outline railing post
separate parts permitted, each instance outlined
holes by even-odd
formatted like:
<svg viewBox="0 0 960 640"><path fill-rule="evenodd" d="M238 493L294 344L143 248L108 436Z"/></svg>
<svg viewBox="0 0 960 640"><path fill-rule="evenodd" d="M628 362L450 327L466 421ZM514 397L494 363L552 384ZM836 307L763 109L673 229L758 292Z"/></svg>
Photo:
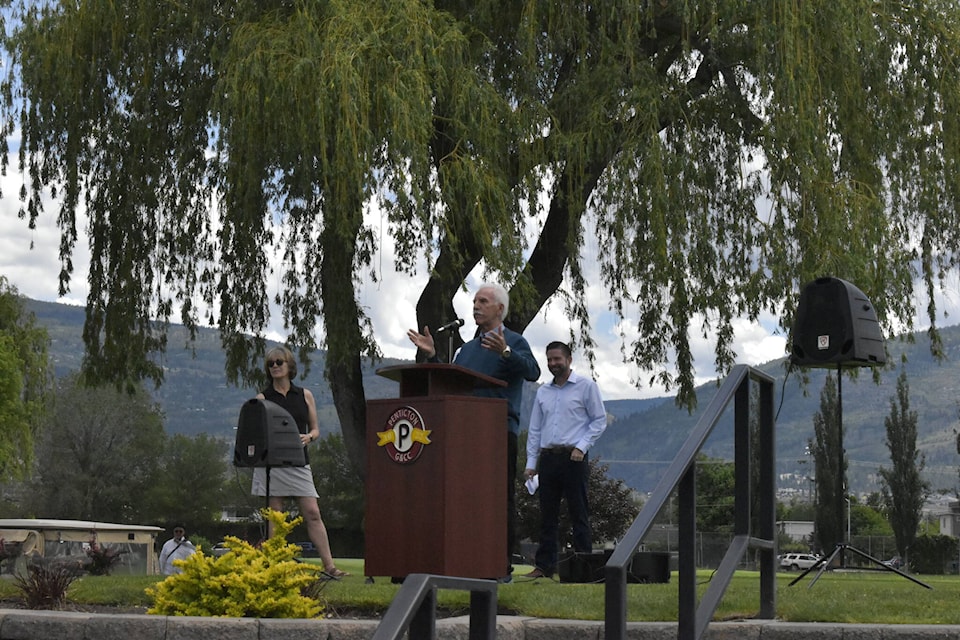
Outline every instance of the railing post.
<svg viewBox="0 0 960 640"><path fill-rule="evenodd" d="M417 638L432 639L436 638L436 613L437 595L436 588L429 587L424 594L422 599L413 616L409 628L409 633L411 638Z"/></svg>
<svg viewBox="0 0 960 640"><path fill-rule="evenodd" d="M679 495L678 583L678 639L695 640L703 635L716 608L737 567L751 549L760 548L761 580L761 619L775 616L775 507L773 379L764 373L744 365L736 365L731 371L661 478L651 496L610 557L605 568L605 639L620 640L626 637L626 567L651 526L655 517L665 506L675 489ZM736 490L734 527L737 532L701 603L698 608L696 586L696 458L730 401L735 401L735 466ZM751 385L755 382L760 384L759 420L760 424L759 452L751 452ZM756 537L752 536L751 494L754 490L750 466L757 460L760 484L758 514L760 522Z"/></svg>
<svg viewBox="0 0 960 640"><path fill-rule="evenodd" d="M760 388L759 399L759 421L760 425L758 462L759 466L759 525L758 538L773 541L773 548L760 548L760 619L774 619L776 615L776 493L775 418L772 380L756 380Z"/></svg>
<svg viewBox="0 0 960 640"><path fill-rule="evenodd" d="M374 633L373 640L398 640L409 631L409 637L419 640L434 640L436 636L436 611L437 599L436 592L438 588L468 590L471 595L469 640L493 640L496 635L496 605L497 582L490 580L442 576L427 574L410 574L406 578Z"/></svg>
<svg viewBox="0 0 960 640"><path fill-rule="evenodd" d="M470 640L478 640L491 639L496 637L497 604L495 591L475 590L470 594L469 636Z"/></svg>
<svg viewBox="0 0 960 640"><path fill-rule="evenodd" d="M750 400L751 392L750 377L746 376L739 385L735 394L734 405L734 478L735 484L734 507L734 535L746 535L750 532L751 518L751 510L752 478L751 467L753 458L751 448L751 421Z"/></svg>
<svg viewBox="0 0 960 640"><path fill-rule="evenodd" d="M627 598L626 581L626 568L622 565L608 564L604 569L605 583L605 615L604 636L605 640L624 640L626 635Z"/></svg>
<svg viewBox="0 0 960 640"><path fill-rule="evenodd" d="M678 527L679 531L678 550L678 636L679 640L694 640L696 632L696 614L697 604L696 581L696 510L695 506L696 480L696 465L693 461L685 472L679 484Z"/></svg>

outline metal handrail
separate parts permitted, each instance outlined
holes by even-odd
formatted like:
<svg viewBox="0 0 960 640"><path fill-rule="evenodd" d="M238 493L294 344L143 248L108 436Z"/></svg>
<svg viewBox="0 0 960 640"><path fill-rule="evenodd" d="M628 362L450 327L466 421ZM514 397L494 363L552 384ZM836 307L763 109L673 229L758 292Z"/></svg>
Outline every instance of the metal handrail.
<svg viewBox="0 0 960 640"><path fill-rule="evenodd" d="M701 417L630 528L615 549L605 566L605 639L622 640L626 637L627 593L627 568L654 521L675 488L679 488L678 601L678 639L696 640L702 637L740 561L750 548L758 548L760 564L760 619L772 619L775 614L775 471L773 392L773 379L762 371L743 365L734 367ZM735 509L734 538L698 607L696 589L695 544L695 464L697 456L731 400L734 400L735 478ZM751 457L750 416L751 381L759 386L759 456ZM756 537L751 535L751 462L755 458L759 463L759 530Z"/></svg>
<svg viewBox="0 0 960 640"><path fill-rule="evenodd" d="M469 640L492 640L496 636L497 582L492 580L453 577L418 573L408 575L374 633L373 640L399 640L410 628L409 638L432 640L436 639L436 589L470 590Z"/></svg>

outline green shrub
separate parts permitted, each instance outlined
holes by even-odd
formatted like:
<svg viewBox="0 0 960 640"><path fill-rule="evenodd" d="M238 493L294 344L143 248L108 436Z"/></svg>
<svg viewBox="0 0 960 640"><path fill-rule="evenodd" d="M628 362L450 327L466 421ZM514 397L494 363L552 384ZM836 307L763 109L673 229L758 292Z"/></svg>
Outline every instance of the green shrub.
<svg viewBox="0 0 960 640"><path fill-rule="evenodd" d="M198 549L202 548L207 550L211 550L214 544L211 540L204 536L198 535L191 535L189 539L195 546Z"/></svg>
<svg viewBox="0 0 960 640"><path fill-rule="evenodd" d="M154 602L148 613L164 615L276 618L316 618L322 611L321 603L302 594L320 575L319 567L295 561L299 546L286 542L286 537L302 517L288 522L284 513L264 509L262 514L274 524L274 536L257 548L236 537L229 536L224 539L230 552L218 559L205 555L201 549L186 559L174 561L174 565L182 569L182 573L170 576L155 586L145 589Z"/></svg>
<svg viewBox="0 0 960 640"><path fill-rule="evenodd" d="M945 573L946 566L957 557L957 539L949 536L941 535L922 535L917 537L908 551L909 566L913 571L924 574L937 575Z"/></svg>

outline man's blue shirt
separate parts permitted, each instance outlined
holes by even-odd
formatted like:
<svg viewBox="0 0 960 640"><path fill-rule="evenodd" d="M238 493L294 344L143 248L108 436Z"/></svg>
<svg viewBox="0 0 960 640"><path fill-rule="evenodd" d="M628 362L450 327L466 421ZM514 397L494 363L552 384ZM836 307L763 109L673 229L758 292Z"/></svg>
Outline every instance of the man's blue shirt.
<svg viewBox="0 0 960 640"><path fill-rule="evenodd" d="M524 380L537 381L541 373L539 365L524 336L503 326L503 335L512 352L510 358L502 358L498 353L481 347L481 334L463 345L455 358L454 363L482 374L508 382L506 387L486 388L477 389L473 395L482 397L505 398L508 403L508 430L514 434L519 434L519 418Z"/></svg>

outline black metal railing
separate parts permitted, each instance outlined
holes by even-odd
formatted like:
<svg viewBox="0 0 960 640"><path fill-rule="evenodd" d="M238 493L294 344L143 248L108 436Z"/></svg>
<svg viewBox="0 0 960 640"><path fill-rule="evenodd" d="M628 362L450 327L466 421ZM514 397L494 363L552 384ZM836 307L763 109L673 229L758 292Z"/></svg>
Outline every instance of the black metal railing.
<svg viewBox="0 0 960 640"><path fill-rule="evenodd" d="M492 580L451 577L420 573L408 575L373 635L373 640L399 640L409 628L409 638L432 640L436 639L436 589L453 589L470 591L469 640L494 640L496 633L497 594L497 582Z"/></svg>
<svg viewBox="0 0 960 640"><path fill-rule="evenodd" d="M678 640L697 640L702 637L738 565L752 547L759 549L760 587L760 619L772 619L775 615L775 469L773 391L773 378L744 364L733 368L663 476L638 516L612 554L605 567L605 639L610 640L626 639L627 597L627 568L657 515L668 501L673 490L678 488L678 517L679 527L678 550ZM735 512L734 537L698 607L696 589L695 540L696 535L695 482L695 461L702 447L732 400L734 404ZM759 519L757 537L751 533L751 460L758 464ZM751 456L751 394L752 382L759 388L758 416L759 422L758 455Z"/></svg>

